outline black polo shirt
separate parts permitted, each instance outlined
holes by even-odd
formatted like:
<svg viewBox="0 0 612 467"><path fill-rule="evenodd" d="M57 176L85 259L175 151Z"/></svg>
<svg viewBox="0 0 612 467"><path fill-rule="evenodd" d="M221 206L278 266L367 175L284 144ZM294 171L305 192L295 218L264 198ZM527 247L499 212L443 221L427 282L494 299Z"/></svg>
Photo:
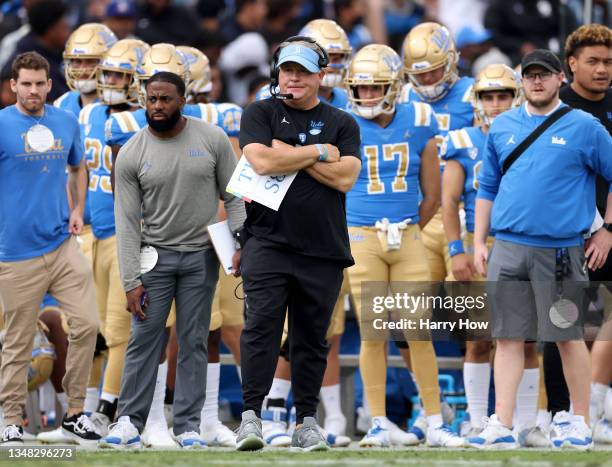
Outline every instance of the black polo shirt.
<svg viewBox="0 0 612 467"><path fill-rule="evenodd" d="M350 252L345 209L345 195L339 191L324 185L313 178L304 170L300 169L277 212L256 202L247 203L247 218L245 224L248 233L265 242L302 254L341 262L345 268L355 263ZM273 97L252 103L246 108L241 119L240 148L252 143L258 143L270 146L273 139L277 139L293 146L317 144L331 144L338 147L341 157L360 157L360 132L357 123L348 113L322 102L310 110L296 110Z"/></svg>

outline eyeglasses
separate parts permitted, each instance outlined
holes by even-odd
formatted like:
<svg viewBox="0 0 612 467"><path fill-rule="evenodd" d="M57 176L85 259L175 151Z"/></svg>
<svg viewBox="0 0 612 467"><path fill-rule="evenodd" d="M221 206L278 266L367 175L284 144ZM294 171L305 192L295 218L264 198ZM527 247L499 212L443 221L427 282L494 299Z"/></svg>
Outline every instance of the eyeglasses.
<svg viewBox="0 0 612 467"><path fill-rule="evenodd" d="M554 73L550 71L541 71L543 72L535 73L526 73L522 76L526 81L531 83L535 82L538 77L543 82L547 81L551 79Z"/></svg>

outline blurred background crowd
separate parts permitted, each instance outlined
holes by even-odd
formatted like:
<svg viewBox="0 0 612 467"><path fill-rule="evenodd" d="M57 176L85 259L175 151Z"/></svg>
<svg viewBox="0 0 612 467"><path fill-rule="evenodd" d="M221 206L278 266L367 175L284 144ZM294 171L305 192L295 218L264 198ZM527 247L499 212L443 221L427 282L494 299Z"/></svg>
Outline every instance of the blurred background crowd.
<svg viewBox="0 0 612 467"><path fill-rule="evenodd" d="M14 103L14 96L9 88L10 64L15 54L34 49L50 60L53 88L48 97L51 102L68 90L62 67L62 52L72 30L86 22L101 22L107 25L119 39L136 37L150 44L162 42L196 47L205 53L211 61L213 82L212 101L232 102L243 106L252 100L255 92L267 79L271 53L283 39L296 34L309 21L316 18L333 18L347 33L354 52L368 43L386 43L398 51L407 32L419 22L435 21L446 25L454 36L460 55L459 71L463 75L476 75L486 64L495 63L519 64L521 56L536 48L547 48L560 53L566 36L580 24L592 22L611 25L612 0L232 0L6 0L0 2L0 108Z"/></svg>

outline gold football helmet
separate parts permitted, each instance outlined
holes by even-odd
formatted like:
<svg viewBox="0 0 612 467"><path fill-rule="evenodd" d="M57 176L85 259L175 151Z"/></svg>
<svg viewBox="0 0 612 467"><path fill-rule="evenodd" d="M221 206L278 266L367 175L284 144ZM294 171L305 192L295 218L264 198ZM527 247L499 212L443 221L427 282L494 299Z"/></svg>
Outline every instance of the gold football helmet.
<svg viewBox="0 0 612 467"><path fill-rule="evenodd" d="M67 42L63 53L65 77L68 85L71 90L85 93L90 93L96 90L96 66L86 68L74 65L73 60L78 59L93 59L100 61L102 57L106 52L117 40L115 34L105 25L98 23L86 23L75 30L70 36Z"/></svg>
<svg viewBox="0 0 612 467"><path fill-rule="evenodd" d="M503 91L507 90L511 91L514 97L510 108L517 107L521 105L523 97L520 80L514 70L506 65L500 64L492 64L485 67L479 74L473 86L471 98L474 107L477 120L487 125L492 123L496 115L508 109L493 108L485 111L481 98L483 92L490 91Z"/></svg>
<svg viewBox="0 0 612 467"><path fill-rule="evenodd" d="M370 44L359 50L350 63L345 81L348 91L349 103L352 111L364 118L372 119L383 113L393 113L400 92L402 65L399 55L388 46L379 44ZM381 98L370 99L360 98L355 87L360 85L382 85L386 88L384 94Z"/></svg>
<svg viewBox="0 0 612 467"><path fill-rule="evenodd" d="M404 73L407 81L411 83L415 90L423 100L430 102L437 101L446 95L458 77L457 68L458 54L449 30L445 27L435 22L425 22L414 27L405 38L402 47L404 66ZM424 73L432 71L443 67L443 75L437 82L427 85L421 84L418 78Z"/></svg>
<svg viewBox="0 0 612 467"><path fill-rule="evenodd" d="M114 105L126 103L135 104L138 102L138 83L134 75L147 50L151 47L143 41L136 39L123 39L114 44L106 53L103 57L98 68L97 77L97 87L98 93L102 102L107 105ZM111 83L108 76L109 72L118 72L123 74L123 78L120 83Z"/></svg>
<svg viewBox="0 0 612 467"><path fill-rule="evenodd" d="M322 86L327 88L341 86L344 80L352 51L348 38L345 32L335 21L327 19L315 19L306 24L300 32L299 35L310 37L314 39L330 56L330 63L326 69L326 73L322 81ZM334 63L334 55L338 55L342 58L339 63Z"/></svg>
<svg viewBox="0 0 612 467"><path fill-rule="evenodd" d="M181 77L187 87L190 80L190 73L184 55L179 52L174 45L167 43L159 43L153 45L144 55L143 59L136 71L135 76L138 82L139 88L139 104L144 108L146 104L146 95L145 84L148 79L155 74L162 71L166 71L174 73Z"/></svg>
<svg viewBox="0 0 612 467"><path fill-rule="evenodd" d="M212 91L212 86L210 62L207 56L202 52L194 47L184 46L177 46L176 49L183 54L189 69L191 79L187 87L186 92L188 102L195 102L197 95L209 93Z"/></svg>

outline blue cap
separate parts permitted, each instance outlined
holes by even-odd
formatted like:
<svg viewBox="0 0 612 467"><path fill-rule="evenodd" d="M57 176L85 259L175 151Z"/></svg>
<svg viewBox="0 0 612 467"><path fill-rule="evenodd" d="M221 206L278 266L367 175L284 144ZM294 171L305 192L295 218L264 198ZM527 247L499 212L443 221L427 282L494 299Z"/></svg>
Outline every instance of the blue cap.
<svg viewBox="0 0 612 467"><path fill-rule="evenodd" d="M321 70L318 64L320 56L317 52L301 43L292 43L282 48L279 57L276 67L278 67L284 63L291 62L298 63L311 73L317 73Z"/></svg>
<svg viewBox="0 0 612 467"><path fill-rule="evenodd" d="M108 4L106 8L105 17L135 17L137 14L135 4L133 0L111 0Z"/></svg>
<svg viewBox="0 0 612 467"><path fill-rule="evenodd" d="M489 40L492 38L491 32L485 29L472 26L466 26L461 29L457 35L456 40L456 47L461 48L468 45L476 44L480 44Z"/></svg>

